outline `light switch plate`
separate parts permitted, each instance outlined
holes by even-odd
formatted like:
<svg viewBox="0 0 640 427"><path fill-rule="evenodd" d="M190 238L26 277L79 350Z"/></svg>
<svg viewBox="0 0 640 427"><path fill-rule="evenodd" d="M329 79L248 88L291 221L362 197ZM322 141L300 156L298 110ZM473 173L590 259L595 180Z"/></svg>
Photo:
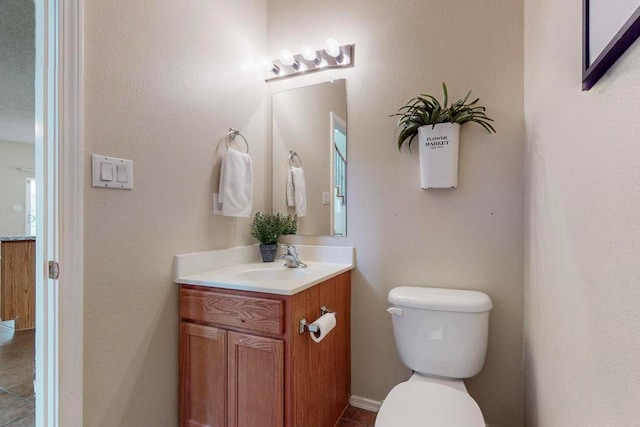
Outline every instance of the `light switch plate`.
<svg viewBox="0 0 640 427"><path fill-rule="evenodd" d="M92 157L92 186L98 188L122 189L133 190L133 161L131 160L116 158L93 154Z"/></svg>

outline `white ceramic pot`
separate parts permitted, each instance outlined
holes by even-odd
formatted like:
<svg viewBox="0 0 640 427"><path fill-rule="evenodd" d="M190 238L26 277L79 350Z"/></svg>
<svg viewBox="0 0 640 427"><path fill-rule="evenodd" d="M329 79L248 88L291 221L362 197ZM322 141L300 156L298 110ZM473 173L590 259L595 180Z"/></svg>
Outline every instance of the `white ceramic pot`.
<svg viewBox="0 0 640 427"><path fill-rule="evenodd" d="M424 189L441 188L456 188L458 181L459 131L460 133L460 125L456 123L441 123L434 126L430 125L422 126L418 129L419 152L421 173L421 187Z"/></svg>

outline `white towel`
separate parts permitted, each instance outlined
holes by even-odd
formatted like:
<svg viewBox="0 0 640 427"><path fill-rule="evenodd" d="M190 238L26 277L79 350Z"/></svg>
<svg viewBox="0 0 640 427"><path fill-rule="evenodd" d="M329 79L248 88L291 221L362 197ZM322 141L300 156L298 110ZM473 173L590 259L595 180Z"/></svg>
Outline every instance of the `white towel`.
<svg viewBox="0 0 640 427"><path fill-rule="evenodd" d="M288 206L295 206L295 212L296 216L301 217L305 216L307 212L306 183L303 169L299 167L291 167L287 177L287 202Z"/></svg>
<svg viewBox="0 0 640 427"><path fill-rule="evenodd" d="M229 148L224 155L222 162L219 189L219 203L222 204L222 213L224 216L245 217L250 217L252 209L253 185L253 179L252 162L249 155Z"/></svg>
<svg viewBox="0 0 640 427"><path fill-rule="evenodd" d="M287 206L290 207L294 207L295 205L295 192L293 182L293 174L291 168L290 168L287 174L286 191Z"/></svg>

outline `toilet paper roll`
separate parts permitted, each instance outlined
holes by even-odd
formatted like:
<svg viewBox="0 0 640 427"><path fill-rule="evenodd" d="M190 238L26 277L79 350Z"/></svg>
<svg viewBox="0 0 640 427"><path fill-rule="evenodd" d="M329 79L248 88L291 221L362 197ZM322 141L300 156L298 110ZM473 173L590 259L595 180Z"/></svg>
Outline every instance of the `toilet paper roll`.
<svg viewBox="0 0 640 427"><path fill-rule="evenodd" d="M318 326L320 332L310 332L311 337L317 344L321 341L333 330L336 325L336 318L335 313L326 313L311 324Z"/></svg>

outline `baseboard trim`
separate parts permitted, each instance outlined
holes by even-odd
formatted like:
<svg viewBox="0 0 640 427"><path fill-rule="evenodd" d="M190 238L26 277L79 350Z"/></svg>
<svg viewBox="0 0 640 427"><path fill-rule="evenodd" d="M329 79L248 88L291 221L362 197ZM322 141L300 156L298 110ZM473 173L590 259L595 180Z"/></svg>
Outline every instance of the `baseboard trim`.
<svg viewBox="0 0 640 427"><path fill-rule="evenodd" d="M350 400L350 404L354 407L374 412L378 412L382 403L382 402L358 396L351 395Z"/></svg>

